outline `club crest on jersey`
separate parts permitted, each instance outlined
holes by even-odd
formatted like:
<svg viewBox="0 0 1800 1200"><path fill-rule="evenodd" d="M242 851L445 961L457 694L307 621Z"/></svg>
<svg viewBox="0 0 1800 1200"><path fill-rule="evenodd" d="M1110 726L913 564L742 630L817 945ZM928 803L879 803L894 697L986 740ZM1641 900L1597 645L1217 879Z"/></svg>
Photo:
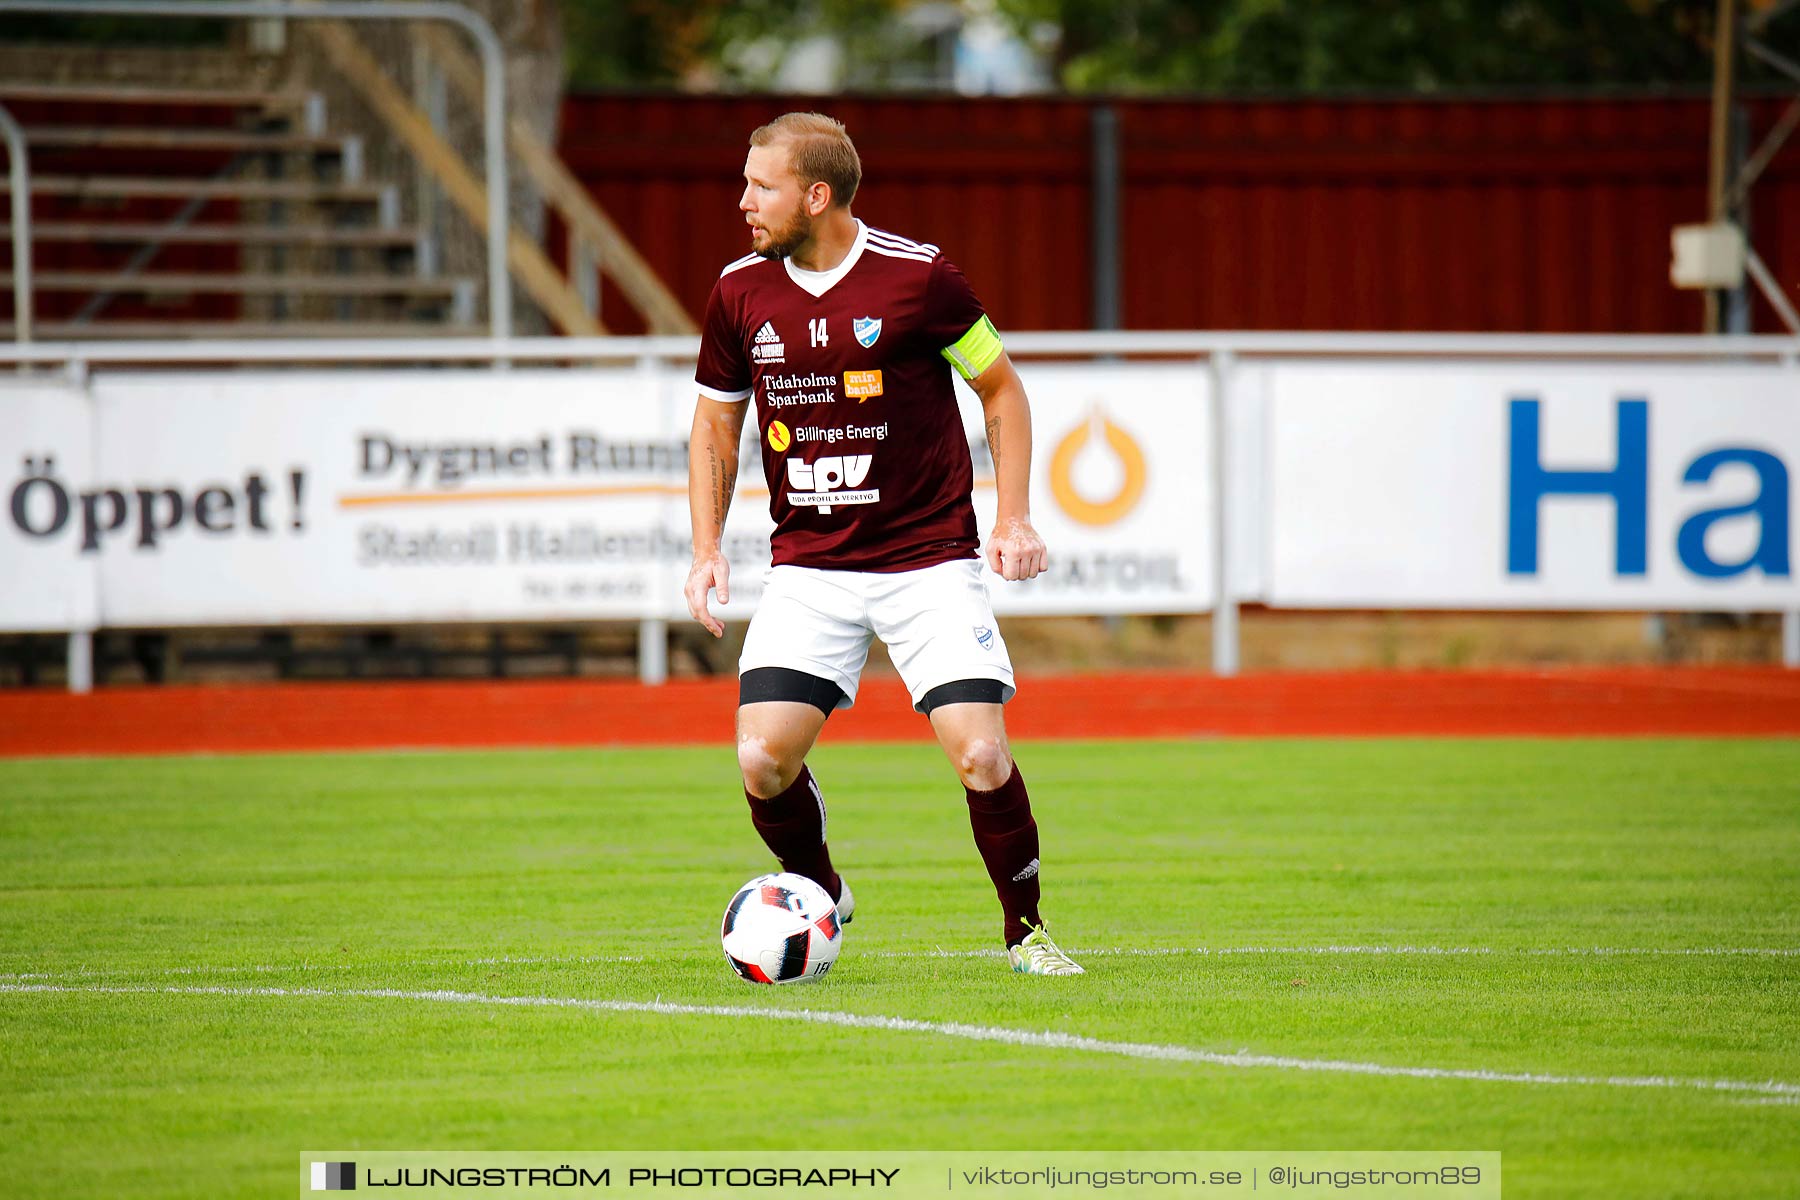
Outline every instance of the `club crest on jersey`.
<svg viewBox="0 0 1800 1200"><path fill-rule="evenodd" d="M995 638L995 633L990 627L976 626L974 630L974 636L981 648L985 650L992 648Z"/></svg>
<svg viewBox="0 0 1800 1200"><path fill-rule="evenodd" d="M785 346L780 336L775 330L771 322L765 321L755 336L752 351L752 359L759 364L785 363Z"/></svg>
<svg viewBox="0 0 1800 1200"><path fill-rule="evenodd" d="M883 323L882 318L861 317L853 319L853 333L859 344L866 348L873 346L881 335Z"/></svg>

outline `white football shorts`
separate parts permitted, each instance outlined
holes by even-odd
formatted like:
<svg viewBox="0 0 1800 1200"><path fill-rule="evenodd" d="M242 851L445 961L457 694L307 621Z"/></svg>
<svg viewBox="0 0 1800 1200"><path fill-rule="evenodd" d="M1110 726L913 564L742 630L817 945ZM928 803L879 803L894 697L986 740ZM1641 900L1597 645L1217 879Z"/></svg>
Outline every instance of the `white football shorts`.
<svg viewBox="0 0 1800 1200"><path fill-rule="evenodd" d="M969 558L906 572L885 573L829 570L787 565L771 567L765 578L765 588L748 629L739 664L739 675L758 668L787 668L831 681L845 693L838 708L852 707L873 637L882 640L916 707L932 688L966 679L991 679L1003 684L1003 702L1015 694L1013 667L996 623L980 562Z"/></svg>

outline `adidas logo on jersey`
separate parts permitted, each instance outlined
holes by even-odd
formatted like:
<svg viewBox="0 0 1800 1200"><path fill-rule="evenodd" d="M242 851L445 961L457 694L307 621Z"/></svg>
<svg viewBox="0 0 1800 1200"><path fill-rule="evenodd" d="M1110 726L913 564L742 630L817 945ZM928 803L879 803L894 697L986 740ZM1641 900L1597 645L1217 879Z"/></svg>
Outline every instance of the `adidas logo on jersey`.
<svg viewBox="0 0 1800 1200"><path fill-rule="evenodd" d="M756 363L764 365L776 363L785 363L785 346L780 336L775 330L771 322L765 321L755 336L752 352L752 358Z"/></svg>

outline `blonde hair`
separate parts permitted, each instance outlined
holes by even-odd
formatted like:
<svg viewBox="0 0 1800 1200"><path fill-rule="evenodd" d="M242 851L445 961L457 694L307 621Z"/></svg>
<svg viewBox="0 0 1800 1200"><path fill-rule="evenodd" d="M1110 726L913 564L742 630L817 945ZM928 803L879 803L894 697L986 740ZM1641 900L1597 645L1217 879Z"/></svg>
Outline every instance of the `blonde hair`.
<svg viewBox="0 0 1800 1200"><path fill-rule="evenodd" d="M805 188L816 182L823 182L830 186L833 206L848 207L853 199L861 178L860 159L843 123L817 112L795 112L785 114L756 129L749 138L753 147L764 147L783 141L789 146L792 168Z"/></svg>

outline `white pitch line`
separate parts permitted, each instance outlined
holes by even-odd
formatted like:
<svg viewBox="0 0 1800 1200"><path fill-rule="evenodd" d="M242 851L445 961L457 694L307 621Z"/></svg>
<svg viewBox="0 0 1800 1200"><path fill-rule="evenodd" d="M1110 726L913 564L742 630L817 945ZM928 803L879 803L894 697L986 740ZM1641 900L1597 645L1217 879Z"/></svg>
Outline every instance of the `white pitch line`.
<svg viewBox="0 0 1800 1200"><path fill-rule="evenodd" d="M49 984L0 984L0 994L147 994L242 997L371 998L482 1005L779 1020L885 1031L921 1033L1015 1046L1082 1051L1131 1058L1222 1066L1390 1077L1564 1086L1595 1086L1636 1089L1697 1090L1775 1097L1800 1097L1800 1085L1777 1081L1710 1080L1661 1076L1594 1076L1401 1066L1364 1062L1239 1053L1227 1054L1171 1045L1111 1041L1077 1035L819 1010L623 1001L535 996L498 996L442 990L348 989L279 988L66 986Z"/></svg>
<svg viewBox="0 0 1800 1200"><path fill-rule="evenodd" d="M162 973L169 975L185 975L219 973L278 973L297 970L352 970L362 968L378 968L446 966L531 965L559 963L569 964L636 963L646 961L642 955L517 956L502 955L469 959L402 960L366 960L359 962L338 962L285 966L278 964L248 965L217 967L198 965L169 968Z"/></svg>
<svg viewBox="0 0 1800 1200"><path fill-rule="evenodd" d="M282 974L327 971L435 967L473 967L493 965L602 964L639 963L646 961L642 955L503 956L470 959L368 960L352 962L273 964L193 965L145 970L126 968L75 968L63 971L16 973L0 973L0 980L22 981L79 978L104 978L147 974L171 977L179 976L253 974Z"/></svg>
<svg viewBox="0 0 1800 1200"><path fill-rule="evenodd" d="M1655 948L1647 949L1592 947L1581 947L1560 949L1552 948L1526 950L1526 954L1537 956L1626 956L1635 955L1658 956L1745 956L1790 957L1800 956L1800 949L1794 948Z"/></svg>
<svg viewBox="0 0 1800 1200"><path fill-rule="evenodd" d="M1461 957L1518 955L1532 957L1800 957L1800 948L1766 947L1699 947L1695 948L1589 947L1499 949L1490 947L1410 945L1324 945L1320 946L1286 946L1129 948L1071 947L1071 955L1090 957L1248 956ZM80 968L16 973L0 972L0 980L23 981L153 975L172 977L250 974L281 974L369 969L413 969L425 967L474 967L496 965L571 965L636 963L646 961L642 955L559 955L525 956L504 955L471 959L379 960L323 963L204 965L197 964L149 970ZM865 956L880 959L991 959L1005 956L998 947L960 950L868 951Z"/></svg>
<svg viewBox="0 0 1800 1200"><path fill-rule="evenodd" d="M1800 948L1617 948L1595 947L1497 949L1489 947L1450 947L1407 945L1389 946L1328 945L1324 946L1123 948L1070 947L1069 953L1076 957L1139 956L1426 956L1438 957L1519 955L1583 957L1587 956L1722 957L1800 957ZM1005 953L997 948L949 951L874 951L869 956L881 958L936 958L999 957Z"/></svg>

